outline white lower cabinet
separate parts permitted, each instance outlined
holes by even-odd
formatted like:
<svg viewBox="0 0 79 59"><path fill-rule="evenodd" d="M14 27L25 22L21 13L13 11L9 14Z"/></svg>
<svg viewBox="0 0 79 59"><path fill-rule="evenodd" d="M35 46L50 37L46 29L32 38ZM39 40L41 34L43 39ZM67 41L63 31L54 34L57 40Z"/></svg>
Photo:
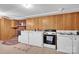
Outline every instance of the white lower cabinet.
<svg viewBox="0 0 79 59"><path fill-rule="evenodd" d="M43 32L41 31L30 31L29 34L29 44L32 45L36 46L43 47Z"/></svg>
<svg viewBox="0 0 79 59"><path fill-rule="evenodd" d="M28 37L28 31L21 31L21 35L18 36L18 42L19 42L23 43L28 44L28 40L29 42Z"/></svg>
<svg viewBox="0 0 79 59"><path fill-rule="evenodd" d="M76 35L74 40L73 41L73 53L78 54L79 54L79 35Z"/></svg>
<svg viewBox="0 0 79 59"><path fill-rule="evenodd" d="M21 35L19 36L18 37L18 42L19 42L32 45L35 46L43 47L43 31L21 31Z"/></svg>
<svg viewBox="0 0 79 59"><path fill-rule="evenodd" d="M72 53L72 36L68 35L70 36L66 35L58 35L57 38L57 51L60 51L66 53Z"/></svg>
<svg viewBox="0 0 79 59"><path fill-rule="evenodd" d="M57 35L57 51L64 52L64 53L68 53L79 54L79 35Z"/></svg>

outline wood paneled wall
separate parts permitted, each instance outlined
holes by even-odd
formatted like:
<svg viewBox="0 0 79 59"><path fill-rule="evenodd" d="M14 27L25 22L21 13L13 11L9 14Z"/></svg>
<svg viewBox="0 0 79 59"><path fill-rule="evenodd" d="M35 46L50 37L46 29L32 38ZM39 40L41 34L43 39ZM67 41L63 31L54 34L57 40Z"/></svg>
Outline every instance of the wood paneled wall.
<svg viewBox="0 0 79 59"><path fill-rule="evenodd" d="M76 13L69 13L65 14L55 15L48 16L38 17L30 18L26 19L26 29L28 30L32 30L37 29L38 30L51 29L64 30L79 30L79 12L74 12Z"/></svg>
<svg viewBox="0 0 79 59"><path fill-rule="evenodd" d="M1 35L1 40L8 40L14 37L15 35L15 31L11 26L11 20L6 19L2 18L1 20L0 18L0 31L1 29L0 34L1 34L0 37Z"/></svg>
<svg viewBox="0 0 79 59"><path fill-rule="evenodd" d="M11 27L14 27L12 28L17 27L16 25L17 21L15 20L11 20Z"/></svg>

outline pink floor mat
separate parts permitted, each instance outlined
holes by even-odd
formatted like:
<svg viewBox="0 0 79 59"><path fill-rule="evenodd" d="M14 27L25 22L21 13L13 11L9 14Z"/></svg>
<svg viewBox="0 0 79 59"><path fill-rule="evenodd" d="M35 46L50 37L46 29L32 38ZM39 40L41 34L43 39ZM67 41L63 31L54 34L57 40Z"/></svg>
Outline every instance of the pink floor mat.
<svg viewBox="0 0 79 59"><path fill-rule="evenodd" d="M8 41L5 41L1 44L10 45L14 45L18 43L18 40L15 38L12 39Z"/></svg>

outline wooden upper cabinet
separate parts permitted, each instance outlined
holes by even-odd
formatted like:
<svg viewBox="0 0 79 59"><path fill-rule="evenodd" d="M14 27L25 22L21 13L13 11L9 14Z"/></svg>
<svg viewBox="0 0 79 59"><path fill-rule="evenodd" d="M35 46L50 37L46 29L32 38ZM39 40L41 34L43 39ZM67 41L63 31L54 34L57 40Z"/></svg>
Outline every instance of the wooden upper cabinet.
<svg viewBox="0 0 79 59"><path fill-rule="evenodd" d="M76 23L75 28L77 30L79 30L79 11L77 14L76 12L76 16L75 25Z"/></svg>
<svg viewBox="0 0 79 59"><path fill-rule="evenodd" d="M50 29L57 29L57 16L50 16Z"/></svg>
<svg viewBox="0 0 79 59"><path fill-rule="evenodd" d="M75 18L73 14L63 14L63 29L66 30L73 30L74 26L73 20L74 22L75 19L73 18Z"/></svg>
<svg viewBox="0 0 79 59"><path fill-rule="evenodd" d="M35 30L37 28L36 24L37 26L36 22L38 21L34 18L29 18L31 19L27 19L26 22L26 29L29 30Z"/></svg>
<svg viewBox="0 0 79 59"><path fill-rule="evenodd" d="M73 30L77 30L76 27L77 26L76 21L76 13L72 13L70 14L71 16L71 29Z"/></svg>
<svg viewBox="0 0 79 59"><path fill-rule="evenodd" d="M43 17L40 17L39 20L39 29L45 30L48 29L56 29L57 27L57 23L56 16L47 16Z"/></svg>
<svg viewBox="0 0 79 59"><path fill-rule="evenodd" d="M44 30L45 29L44 22L45 19L42 17L40 17L38 18L39 22L38 20L39 24L39 30Z"/></svg>
<svg viewBox="0 0 79 59"><path fill-rule="evenodd" d="M50 20L51 20L49 16L45 17L43 17L39 18L39 29L45 30L46 29L51 29L51 24Z"/></svg>
<svg viewBox="0 0 79 59"><path fill-rule="evenodd" d="M39 18L34 18L33 21L34 25L33 23L34 30L39 30Z"/></svg>
<svg viewBox="0 0 79 59"><path fill-rule="evenodd" d="M32 19L27 19L26 22L26 29L29 30L33 29L33 24L34 24Z"/></svg>
<svg viewBox="0 0 79 59"><path fill-rule="evenodd" d="M57 15L57 28L58 30L62 30L63 28L63 15Z"/></svg>
<svg viewBox="0 0 79 59"><path fill-rule="evenodd" d="M42 20L43 27L44 31L46 29L50 29L50 21L49 17L44 17Z"/></svg>
<svg viewBox="0 0 79 59"><path fill-rule="evenodd" d="M69 13L57 15L46 16L34 18L27 19L26 21L27 23L26 22L27 28L28 29L35 29L39 30L37 29L41 30L50 29L63 30L79 30L79 12L74 12L76 13Z"/></svg>
<svg viewBox="0 0 79 59"><path fill-rule="evenodd" d="M65 14L57 15L57 30L74 30L76 25L75 22L75 17L76 13L67 13L69 14Z"/></svg>
<svg viewBox="0 0 79 59"><path fill-rule="evenodd" d="M76 26L75 21L75 13L71 13L67 14L63 14L63 29L66 30L74 30L75 28L75 24Z"/></svg>
<svg viewBox="0 0 79 59"><path fill-rule="evenodd" d="M69 14L63 14L63 28L64 30L68 30L71 29L72 24L71 26L72 23L71 20L71 15Z"/></svg>

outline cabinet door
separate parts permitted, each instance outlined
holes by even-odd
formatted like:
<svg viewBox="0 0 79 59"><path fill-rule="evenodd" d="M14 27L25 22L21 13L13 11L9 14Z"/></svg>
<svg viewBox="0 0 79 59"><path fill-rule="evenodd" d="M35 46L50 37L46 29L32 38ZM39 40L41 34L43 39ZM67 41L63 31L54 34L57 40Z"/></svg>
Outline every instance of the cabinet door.
<svg viewBox="0 0 79 59"><path fill-rule="evenodd" d="M57 15L57 28L58 30L62 30L63 28L63 15Z"/></svg>
<svg viewBox="0 0 79 59"><path fill-rule="evenodd" d="M47 23L47 19L46 21L44 17L40 17L39 20L39 29L41 30L45 30L46 28L46 26L45 26Z"/></svg>
<svg viewBox="0 0 79 59"><path fill-rule="evenodd" d="M79 12L77 13L76 14L75 25L75 29L78 30L79 30Z"/></svg>
<svg viewBox="0 0 79 59"><path fill-rule="evenodd" d="M55 15L54 16L50 16L50 18L48 19L49 21L50 26L49 25L50 29L57 29L57 16ZM49 19L50 19L50 20Z"/></svg>
<svg viewBox="0 0 79 59"><path fill-rule="evenodd" d="M32 31L30 32L29 33L29 44L32 45L36 46L43 47L43 37L42 32L37 31L35 32L36 31Z"/></svg>
<svg viewBox="0 0 79 59"><path fill-rule="evenodd" d="M34 30L35 28L34 27L34 23L33 19L27 19L26 22L26 29L29 30Z"/></svg>
<svg viewBox="0 0 79 59"><path fill-rule="evenodd" d="M72 28L71 25L72 21L71 23L71 15L69 14L64 14L63 17L63 29L66 30L70 30Z"/></svg>
<svg viewBox="0 0 79 59"><path fill-rule="evenodd" d="M63 52L66 53L72 53L72 36L64 35L58 35L57 38L57 51Z"/></svg>
<svg viewBox="0 0 79 59"><path fill-rule="evenodd" d="M29 44L32 45L34 44L34 38L32 38L36 35L33 34L33 31L29 31Z"/></svg>
<svg viewBox="0 0 79 59"><path fill-rule="evenodd" d="M75 38L73 40L73 53L79 53L79 35L75 36Z"/></svg>
<svg viewBox="0 0 79 59"><path fill-rule="evenodd" d="M19 42L23 43L28 44L28 31L21 31L21 34L18 38L18 42Z"/></svg>

